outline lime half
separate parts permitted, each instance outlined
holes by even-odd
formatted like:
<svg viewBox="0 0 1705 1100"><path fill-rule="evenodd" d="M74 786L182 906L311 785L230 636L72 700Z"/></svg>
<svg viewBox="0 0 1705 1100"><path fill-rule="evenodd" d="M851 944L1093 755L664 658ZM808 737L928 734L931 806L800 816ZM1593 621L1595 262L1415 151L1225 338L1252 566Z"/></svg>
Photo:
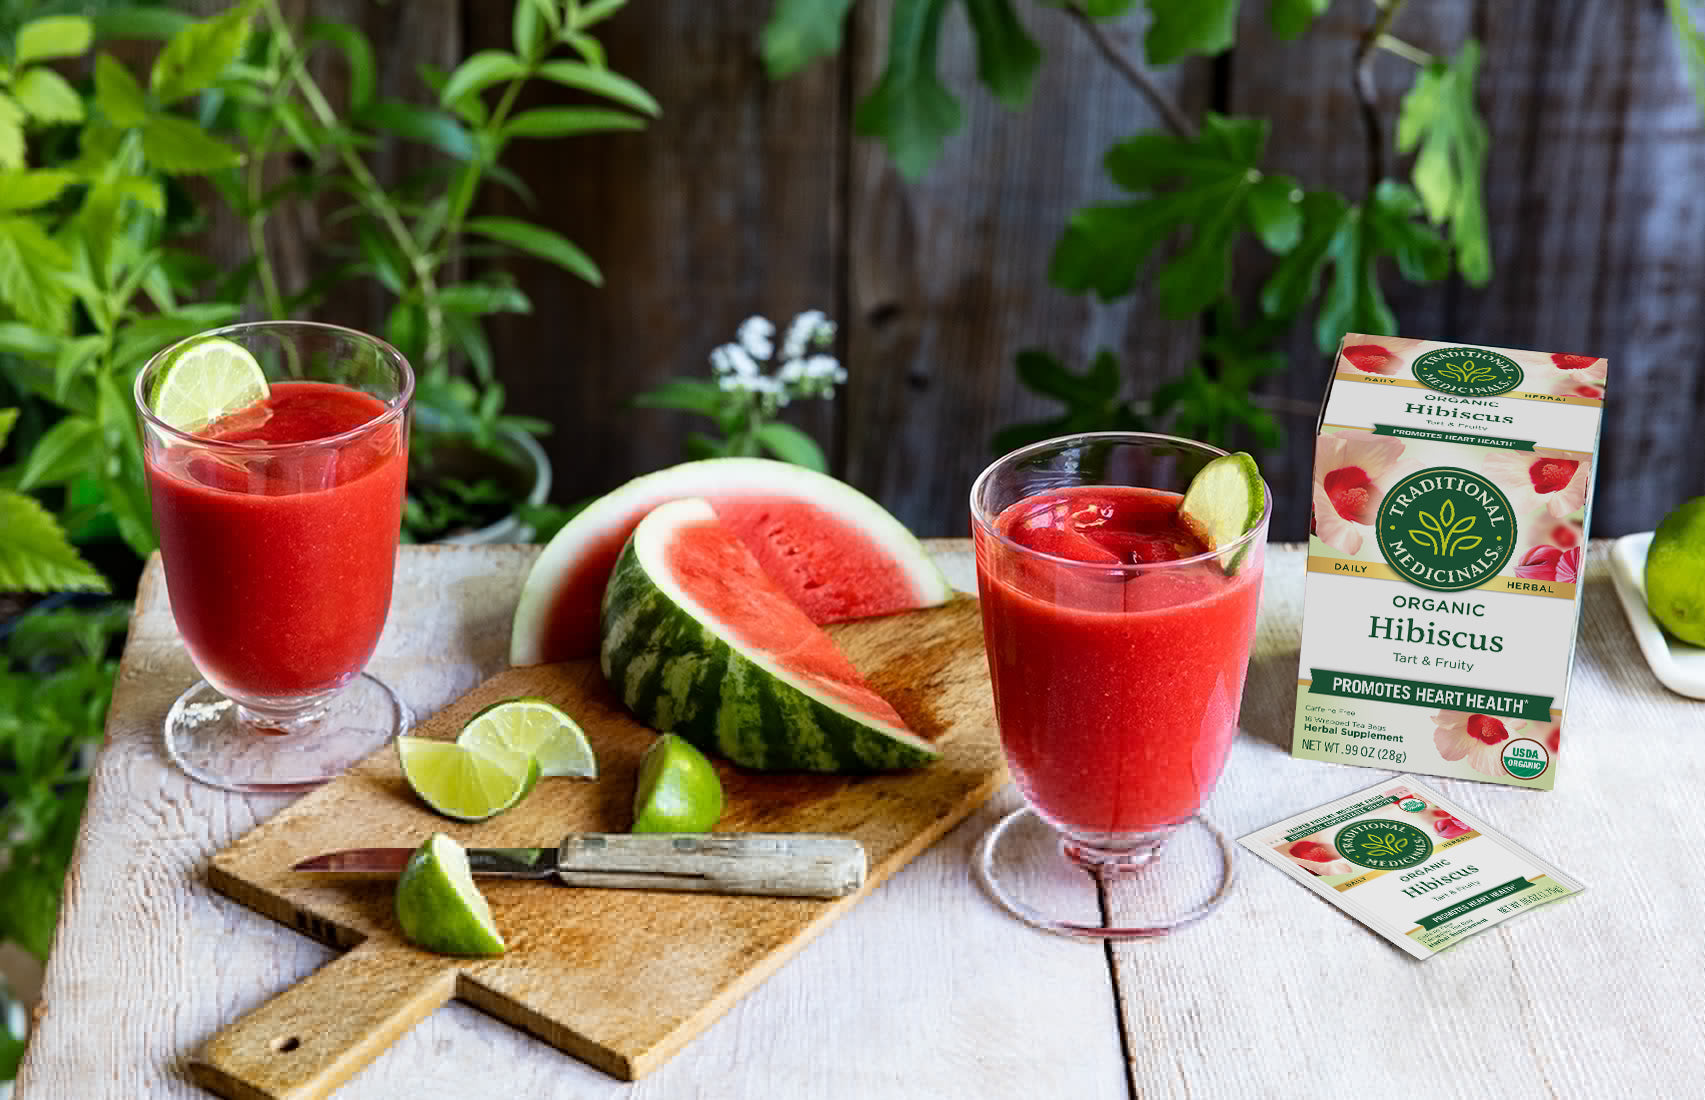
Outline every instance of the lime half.
<svg viewBox="0 0 1705 1100"><path fill-rule="evenodd" d="M715 768L697 748L675 734L662 734L642 757L634 802L633 833L703 832L712 829L722 815L723 791Z"/></svg>
<svg viewBox="0 0 1705 1100"><path fill-rule="evenodd" d="M1234 542L1259 526L1266 507L1265 489L1256 461L1247 453L1237 452L1212 459L1193 478L1179 506L1179 517L1192 534L1211 550L1217 550ZM1235 573L1246 552L1246 547L1221 565L1227 574Z"/></svg>
<svg viewBox="0 0 1705 1100"><path fill-rule="evenodd" d="M535 757L542 777L562 776L580 778L597 778L597 765L592 749L580 727L569 715L548 701L540 698L524 697L498 703L484 709L466 724L456 740L458 745L478 751L500 750Z"/></svg>
<svg viewBox="0 0 1705 1100"><path fill-rule="evenodd" d="M402 772L411 789L436 812L461 821L482 821L504 811L519 802L534 786L540 774L538 762L529 755L490 745L477 750L451 742L404 736L396 739Z"/></svg>
<svg viewBox="0 0 1705 1100"><path fill-rule="evenodd" d="M395 898L395 911L404 936L414 945L436 953L463 956L493 956L503 954L506 946L497 928L488 903L475 884L464 849L445 834L434 834L413 854L398 881Z"/></svg>
<svg viewBox="0 0 1705 1100"><path fill-rule="evenodd" d="M265 375L251 352L230 340L214 337L189 344L178 351L154 374L147 397L150 412L170 426L184 432L198 432L213 422L265 399L270 391Z"/></svg>

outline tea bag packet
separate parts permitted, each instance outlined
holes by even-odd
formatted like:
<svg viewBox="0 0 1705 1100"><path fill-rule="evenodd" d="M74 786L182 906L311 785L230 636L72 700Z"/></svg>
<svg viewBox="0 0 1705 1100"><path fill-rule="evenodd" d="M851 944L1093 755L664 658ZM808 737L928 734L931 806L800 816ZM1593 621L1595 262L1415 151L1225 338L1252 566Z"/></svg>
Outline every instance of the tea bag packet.
<svg viewBox="0 0 1705 1100"><path fill-rule="evenodd" d="M1593 468L1605 391L1605 359L1349 334L1337 356L1318 427L1293 756L1547 789L1555 783L1578 614Z"/></svg>
<svg viewBox="0 0 1705 1100"><path fill-rule="evenodd" d="M1418 959L1426 959L1466 937L1535 907L1582 891L1583 886L1429 788L1399 776L1242 837L1240 843Z"/></svg>

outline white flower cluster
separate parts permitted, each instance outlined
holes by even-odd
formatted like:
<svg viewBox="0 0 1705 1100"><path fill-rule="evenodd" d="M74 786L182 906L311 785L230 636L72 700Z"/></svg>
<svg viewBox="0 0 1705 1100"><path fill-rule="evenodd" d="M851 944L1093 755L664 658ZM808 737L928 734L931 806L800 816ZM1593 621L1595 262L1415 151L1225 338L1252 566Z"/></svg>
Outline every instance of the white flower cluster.
<svg viewBox="0 0 1705 1100"><path fill-rule="evenodd" d="M832 355L824 353L832 344L837 327L820 310L808 310L795 317L781 342L780 355L776 356L774 324L762 316L751 316L738 327L736 341L714 348L709 358L721 390L752 395L767 416L797 397L832 398L835 387L846 380L846 371ZM769 364L773 356L779 361L773 373L766 373L763 364Z"/></svg>

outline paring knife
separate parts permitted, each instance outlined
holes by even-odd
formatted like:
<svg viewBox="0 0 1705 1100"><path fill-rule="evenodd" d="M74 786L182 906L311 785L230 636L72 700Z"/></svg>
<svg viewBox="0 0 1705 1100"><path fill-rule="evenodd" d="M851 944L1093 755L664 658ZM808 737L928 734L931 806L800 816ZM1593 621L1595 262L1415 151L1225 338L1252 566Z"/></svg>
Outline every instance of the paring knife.
<svg viewBox="0 0 1705 1100"><path fill-rule="evenodd" d="M571 886L829 898L845 896L863 885L867 863L863 846L853 837L827 834L748 833L700 834L619 834L580 833L567 835L557 848L467 848L470 870L476 875L526 879L554 879ZM293 871L348 876L393 877L401 873L415 849L404 847L353 849L322 854L293 865Z"/></svg>

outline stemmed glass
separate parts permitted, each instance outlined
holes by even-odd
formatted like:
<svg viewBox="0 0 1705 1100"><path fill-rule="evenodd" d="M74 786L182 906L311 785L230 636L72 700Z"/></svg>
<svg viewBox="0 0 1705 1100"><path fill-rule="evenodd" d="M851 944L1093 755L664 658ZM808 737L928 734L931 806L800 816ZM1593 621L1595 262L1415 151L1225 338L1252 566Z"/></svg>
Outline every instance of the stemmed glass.
<svg viewBox="0 0 1705 1100"><path fill-rule="evenodd" d="M371 336L335 326L302 322L262 322L219 329L164 350L143 367L133 386L152 504L173 615L195 667L204 677L175 701L164 722L168 756L199 782L234 791L305 790L336 775L411 725L410 712L391 688L362 670L374 652L388 613L405 486L413 373L399 352ZM188 345L214 338L246 347L266 374L272 391L264 403L223 418L192 435L162 421L149 406L156 379Z"/></svg>
<svg viewBox="0 0 1705 1100"><path fill-rule="evenodd" d="M970 499L985 639L1004 755L1026 805L995 825L979 847L974 866L986 889L1016 916L1049 931L1082 938L1123 939L1160 935L1207 914L1231 888L1232 847L1198 812L1221 773L1236 727L1260 598L1269 507L1253 530L1211 552L1192 540L1175 515L1193 474L1223 450L1165 435L1107 432L1053 439L1015 451L991 464L975 481ZM1140 878L1152 911L1086 920L1061 884L1082 881L1084 871L1103 884L1129 877ZM1162 858L1162 849L1188 831L1197 833L1183 854ZM1208 884L1195 894L1159 880Z"/></svg>

